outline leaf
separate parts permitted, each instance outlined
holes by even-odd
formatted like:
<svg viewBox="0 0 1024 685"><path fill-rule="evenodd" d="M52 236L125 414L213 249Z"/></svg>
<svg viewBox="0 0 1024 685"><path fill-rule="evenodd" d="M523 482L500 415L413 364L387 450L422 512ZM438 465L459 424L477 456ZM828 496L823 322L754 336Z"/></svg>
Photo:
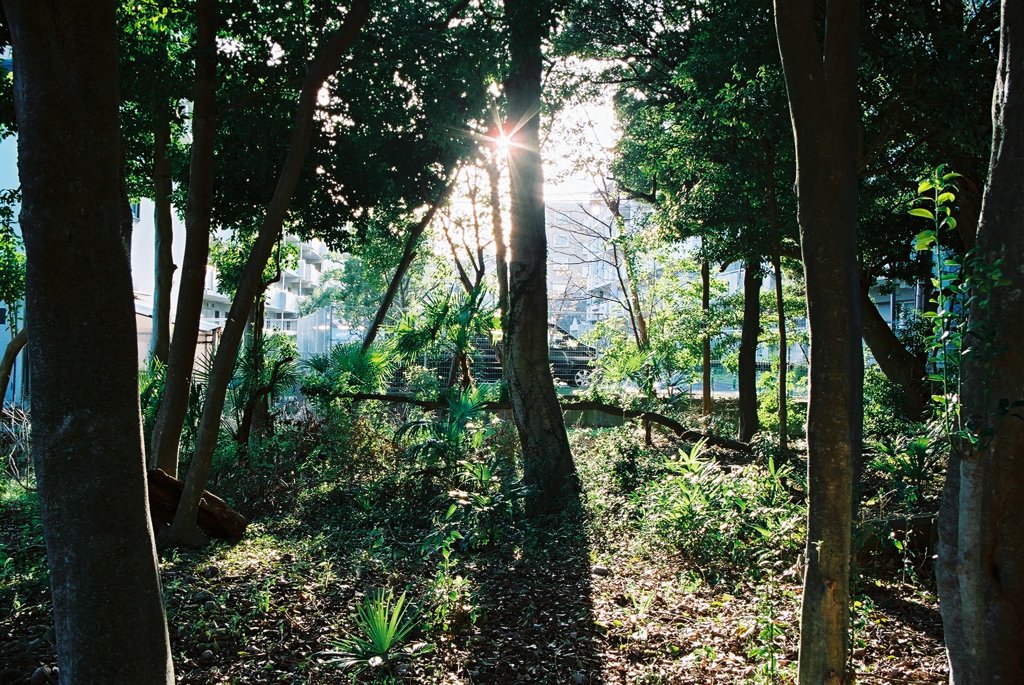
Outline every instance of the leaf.
<svg viewBox="0 0 1024 685"><path fill-rule="evenodd" d="M935 202L940 205L945 203L955 201L955 195L951 192L942 192L938 197Z"/></svg>
<svg viewBox="0 0 1024 685"><path fill-rule="evenodd" d="M923 208L914 208L909 211L910 215L929 219L934 220L934 214L930 210Z"/></svg>
<svg viewBox="0 0 1024 685"><path fill-rule="evenodd" d="M936 237L934 231L928 230L930 231L923 231L916 236L914 242L914 249L918 251L923 251L928 250L935 241ZM928 210L920 210L924 212Z"/></svg>
<svg viewBox="0 0 1024 685"><path fill-rule="evenodd" d="M930 180L924 180L919 183L917 191L919 195L922 194L928 190L933 188L934 186Z"/></svg>

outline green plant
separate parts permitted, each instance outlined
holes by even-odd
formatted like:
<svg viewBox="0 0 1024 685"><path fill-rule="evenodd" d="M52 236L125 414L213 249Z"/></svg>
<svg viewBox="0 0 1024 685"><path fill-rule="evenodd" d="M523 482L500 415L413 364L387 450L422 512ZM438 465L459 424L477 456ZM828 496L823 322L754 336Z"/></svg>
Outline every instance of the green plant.
<svg viewBox="0 0 1024 685"><path fill-rule="evenodd" d="M338 665L344 670L359 672L368 668L376 668L396 657L398 652L409 635L418 627L417 613L408 613L407 593L403 592L396 600L391 590L379 589L370 594L356 609L355 621L358 633L350 635L335 644L335 651L321 653L331 658L327 663ZM405 654L410 657L425 653L429 648L425 645L416 650L405 650Z"/></svg>
<svg viewBox="0 0 1024 685"><path fill-rule="evenodd" d="M887 475L891 478L899 501L912 506L924 499L925 486L939 475L943 455L941 450L937 450L927 435L913 438L898 437L893 440L884 440L868 443L874 456L868 464L873 468Z"/></svg>

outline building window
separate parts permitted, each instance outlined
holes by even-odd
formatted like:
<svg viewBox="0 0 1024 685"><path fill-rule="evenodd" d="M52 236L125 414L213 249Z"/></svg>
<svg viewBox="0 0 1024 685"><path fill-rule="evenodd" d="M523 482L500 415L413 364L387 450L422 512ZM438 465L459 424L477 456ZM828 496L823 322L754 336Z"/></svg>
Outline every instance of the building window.
<svg viewBox="0 0 1024 685"><path fill-rule="evenodd" d="M133 202L130 206L132 214L134 221L141 221L141 204L138 202Z"/></svg>

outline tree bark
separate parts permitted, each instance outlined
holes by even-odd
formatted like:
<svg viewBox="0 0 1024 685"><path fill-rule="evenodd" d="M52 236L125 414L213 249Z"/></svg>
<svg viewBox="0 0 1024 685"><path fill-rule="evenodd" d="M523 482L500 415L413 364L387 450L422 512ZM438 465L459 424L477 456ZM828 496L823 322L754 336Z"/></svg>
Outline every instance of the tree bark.
<svg viewBox="0 0 1024 685"><path fill-rule="evenodd" d="M774 149L767 143L768 189L766 199L769 212L769 224L773 249L772 261L774 277L774 286L777 314L779 342L778 412L779 432L779 446L781 454L785 456L788 449L788 346L781 257L782 245L779 227L777 186L775 176L776 163Z"/></svg>
<svg viewBox="0 0 1024 685"><path fill-rule="evenodd" d="M910 353L885 321L869 295L869 283L864 282L861 289L861 304L863 315L863 338L880 368L887 378L900 386L903 392L903 408L909 418L919 419L923 416L928 406L931 394L928 385L925 367L925 360Z"/></svg>
<svg viewBox="0 0 1024 685"><path fill-rule="evenodd" d="M706 332L702 337L702 415L707 419L712 414L712 365L710 336ZM710 266L706 258L701 262L701 280L702 288L701 293L702 313L706 320L710 309Z"/></svg>
<svg viewBox="0 0 1024 685"><path fill-rule="evenodd" d="M263 286L262 274L277 242L298 182L311 137L318 93L342 56L356 39L369 14L369 0L354 0L341 27L326 37L313 60L309 63L299 96L288 150L274 193L239 281L211 371L195 449L182 498L173 523L161 543L169 545L200 544L204 542L195 522L204 487L208 478L217 441L228 385L233 373L235 359L255 297Z"/></svg>
<svg viewBox="0 0 1024 685"><path fill-rule="evenodd" d="M172 253L173 233L171 199L172 183L168 149L171 139L170 103L160 102L157 106L155 115L153 172L154 186L154 222L155 228L154 253L154 289L152 303L152 336L149 354L151 359L166 364L168 360L170 341L171 292L175 267Z"/></svg>
<svg viewBox="0 0 1024 685"><path fill-rule="evenodd" d="M489 182L489 198L492 216L491 220L496 259L496 271L498 290L498 307L503 320L507 312L508 304L508 272L506 243L502 218L500 187L500 172L494 160L488 160L485 166Z"/></svg>
<svg viewBox="0 0 1024 685"><path fill-rule="evenodd" d="M857 98L857 70L859 3L855 0L826 0L824 39L821 43L812 0L775 0L776 25L796 145L798 217L806 281L811 354L807 441L808 445L808 526L799 659L799 681L805 685L848 683L849 571L854 483L860 460L863 368L859 276L857 260L857 185L859 108Z"/></svg>
<svg viewBox="0 0 1024 685"><path fill-rule="evenodd" d="M541 45L548 31L551 9L544 0L505 0L511 67L505 89L508 117L516 124L509 152L511 187L511 226L509 276L509 308L505 334L506 374L513 413L523 451L524 482L535 490L527 505L532 514L552 513L560 510L578 487L575 469L548 361L547 292L547 259L542 169L539 134L542 68Z"/></svg>
<svg viewBox="0 0 1024 685"><path fill-rule="evenodd" d="M760 293L762 282L759 263L750 260L745 264L744 275L744 306L738 364L739 418L738 440L747 443L760 428L758 416L756 352L760 330Z"/></svg>
<svg viewBox="0 0 1024 685"><path fill-rule="evenodd" d="M3 4L13 41L19 168L23 199L20 218L27 256L26 314L33 380L32 445L48 559L58 662L63 683L174 683L174 676L148 508L138 400L137 346L130 265L123 241L127 200L123 190L115 3L91 1L41 3L7 0Z"/></svg>
<svg viewBox="0 0 1024 685"><path fill-rule="evenodd" d="M407 237L402 256L372 322L362 343L362 353L366 353L375 340L386 318L401 284L417 253L416 248L425 230L430 224L439 208L446 202L452 191L457 179L457 173L454 173L442 193L421 219L411 228Z"/></svg>
<svg viewBox="0 0 1024 685"><path fill-rule="evenodd" d="M23 327L9 342L5 349L2 359L0 359L0 403L6 396L7 388L10 382L10 378L18 355L28 342L27 328Z"/></svg>
<svg viewBox="0 0 1024 685"><path fill-rule="evenodd" d="M180 279L174 330L169 350L165 385L153 430L148 463L172 477L177 477L180 443L191 390L208 257L214 181L213 174L213 161L216 120L217 0L197 0L196 73L188 190L185 217L186 242Z"/></svg>
<svg viewBox="0 0 1024 685"><path fill-rule="evenodd" d="M970 329L979 336L970 342L975 351L964 356L961 372L962 413L979 439L975 446L955 439L940 508L938 556L936 574L950 667L950 682L962 685L1021 682L1024 665L1024 548L1021 544L1020 525L1024 511L1024 411L1021 407L1024 384L1024 321L1020 308L1020 295L1024 288L1024 200L1018 187L1024 168L1024 63L1018 53L1024 42L1024 4L1007 0L1002 3L999 57L993 100L993 142L987 183L977 235L977 250L982 266L975 274L997 264L1008 284L992 289L987 308L982 297L973 298L970 310Z"/></svg>

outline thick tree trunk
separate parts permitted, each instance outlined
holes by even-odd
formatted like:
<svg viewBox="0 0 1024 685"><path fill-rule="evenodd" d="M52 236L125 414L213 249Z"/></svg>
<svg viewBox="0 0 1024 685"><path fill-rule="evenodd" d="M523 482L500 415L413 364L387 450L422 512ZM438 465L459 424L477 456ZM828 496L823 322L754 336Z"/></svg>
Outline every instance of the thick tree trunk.
<svg viewBox="0 0 1024 685"><path fill-rule="evenodd" d="M805 685L848 683L849 573L854 483L860 460L863 368L859 276L857 260L857 175L858 157L857 46L859 3L855 0L828 0L825 7L825 37L821 47L813 0L775 0L776 24L796 143L798 214L806 281L811 354L807 439L808 447L808 523L798 680Z"/></svg>
<svg viewBox="0 0 1024 685"><path fill-rule="evenodd" d="M903 408L907 415L915 419L921 418L928 406L930 395L926 374L925 360L910 353L896 335L892 328L887 324L870 297L868 283L864 283L861 292L861 304L863 316L863 338L880 368L887 378L900 386L903 392Z"/></svg>
<svg viewBox="0 0 1024 685"><path fill-rule="evenodd" d="M153 430L148 463L173 477L177 477L180 442L191 390L208 257L214 180L213 175L213 161L216 118L217 0L197 0L196 73L188 192L185 217L186 240L180 279L174 330L169 350L165 385Z"/></svg>
<svg viewBox="0 0 1024 685"><path fill-rule="evenodd" d="M980 439L974 447L959 441L952 453L940 511L937 580L952 682L961 685L1020 682L1024 674L1024 552L1019 528L1024 514L1024 411L1019 404L1024 397L1024 319L1021 315L1020 293L1024 290L1024 200L1019 187L1024 168L1024 62L1018 52L1024 47L1024 3L1003 0L999 56L993 103L993 141L988 180L977 237L978 256L987 268L1001 260L1000 272L1010 283L992 290L987 310L980 297L971 304L971 329L981 335L972 354L964 355L961 373L962 416L971 422Z"/></svg>
<svg viewBox="0 0 1024 685"><path fill-rule="evenodd" d="M20 220L27 254L26 313L33 380L32 445L47 552L61 682L174 683L174 677L148 508L138 400L137 346L130 265L123 241L126 198L123 194L115 5L111 2L23 2L8 0L3 3L13 40L19 169L23 198Z"/></svg>
<svg viewBox="0 0 1024 685"><path fill-rule="evenodd" d="M706 421L712 412L712 364L710 336L705 333L702 339L702 413ZM707 260L703 259L701 265L701 280L702 288L701 293L702 313L706 320L710 307L710 266Z"/></svg>
<svg viewBox="0 0 1024 685"><path fill-rule="evenodd" d="M154 133L154 158L153 162L155 239L154 244L154 288L152 304L152 318L153 324L149 358L166 364L168 360L170 341L171 292L175 267L172 252L173 235L171 199L172 185L170 164L167 153L171 140L171 126L169 104L161 101L157 106Z"/></svg>
<svg viewBox="0 0 1024 685"><path fill-rule="evenodd" d="M6 396L7 388L9 384L13 369L18 355L28 342L27 328L23 327L9 342L5 349L2 359L0 359L0 403Z"/></svg>
<svg viewBox="0 0 1024 685"><path fill-rule="evenodd" d="M541 45L549 27L550 9L543 0L505 0L505 14L508 22L511 69L506 85L507 111L510 121L517 122L509 152L511 187L511 227L509 277L509 306L505 337L506 373L513 413L523 450L524 482L536 491L527 504L532 514L558 512L578 486L572 456L548 361L545 209L539 135L542 64Z"/></svg>
<svg viewBox="0 0 1024 685"><path fill-rule="evenodd" d="M416 249L422 235L433 219L439 207L445 203L453 190L458 174L454 173L449 182L437 200L417 223L411 227L407 236L402 256L372 322L362 343L362 350L364 354L369 350L384 323L402 282L417 253Z"/></svg>
<svg viewBox="0 0 1024 685"><path fill-rule="evenodd" d="M356 39L369 14L369 0L354 0L342 26L326 38L318 50L316 57L308 64L293 121L292 136L273 196L239 281L211 371L194 453L180 504L173 523L161 543L169 545L199 544L204 541L196 524L196 517L204 488L208 478L217 441L228 385L233 374L235 359L254 299L263 286L262 274L277 242L307 154L313 126L318 93L340 58Z"/></svg>
<svg viewBox="0 0 1024 685"><path fill-rule="evenodd" d="M745 264L744 277L744 306L738 364L739 416L738 440L748 442L760 428L758 416L756 353L760 328L760 293L762 282L760 266L757 262L750 261Z"/></svg>

